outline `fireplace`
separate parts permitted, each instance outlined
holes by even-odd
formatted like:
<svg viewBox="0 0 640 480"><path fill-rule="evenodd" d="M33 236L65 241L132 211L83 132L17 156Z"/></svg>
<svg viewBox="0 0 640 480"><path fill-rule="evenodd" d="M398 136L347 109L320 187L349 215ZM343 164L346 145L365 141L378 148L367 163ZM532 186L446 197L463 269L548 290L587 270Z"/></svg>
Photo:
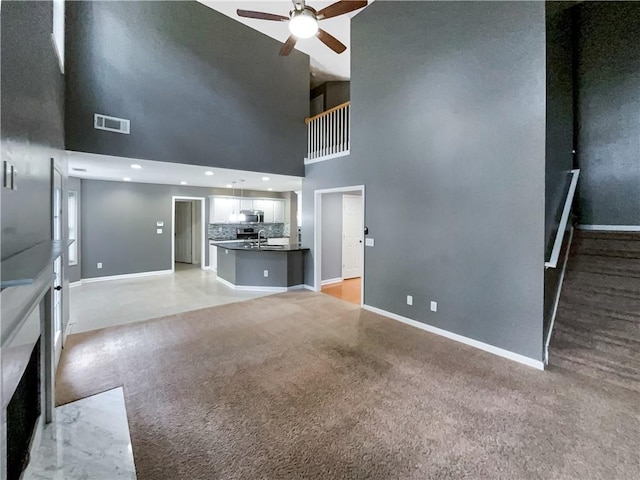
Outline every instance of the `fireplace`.
<svg viewBox="0 0 640 480"><path fill-rule="evenodd" d="M19 480L20 476L28 464L30 447L41 411L41 383L40 352L41 344L39 338L32 351L29 361L14 393L6 408L7 464L7 480Z"/></svg>
<svg viewBox="0 0 640 480"><path fill-rule="evenodd" d="M1 262L2 276L0 284L1 343L0 396L3 405L0 411L0 479L18 480L29 461L30 448L35 435L41 430L44 424L52 422L54 414L54 383L55 361L52 300L53 280L53 262L67 246L67 242L43 242Z"/></svg>

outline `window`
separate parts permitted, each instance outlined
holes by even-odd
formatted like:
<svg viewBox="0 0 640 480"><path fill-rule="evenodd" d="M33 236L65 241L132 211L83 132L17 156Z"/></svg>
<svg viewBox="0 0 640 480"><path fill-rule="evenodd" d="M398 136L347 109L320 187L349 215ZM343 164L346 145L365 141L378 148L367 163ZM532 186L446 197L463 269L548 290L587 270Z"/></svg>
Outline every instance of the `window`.
<svg viewBox="0 0 640 480"><path fill-rule="evenodd" d="M74 191L68 191L68 236L69 240L75 240L69 247L69 266L77 265L78 261L78 192Z"/></svg>

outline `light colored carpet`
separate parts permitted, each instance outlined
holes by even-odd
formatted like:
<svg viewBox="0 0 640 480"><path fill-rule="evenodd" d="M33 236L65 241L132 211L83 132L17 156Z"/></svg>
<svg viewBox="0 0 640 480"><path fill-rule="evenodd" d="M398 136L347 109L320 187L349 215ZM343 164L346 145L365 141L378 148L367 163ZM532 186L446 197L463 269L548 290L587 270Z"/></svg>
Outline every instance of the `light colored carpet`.
<svg viewBox="0 0 640 480"><path fill-rule="evenodd" d="M57 398L60 404L123 384L139 480L250 479L622 479L640 479L640 410L635 392L613 386L602 389L598 381L560 371L541 372L387 319L326 295L298 291L70 336L59 367Z"/></svg>

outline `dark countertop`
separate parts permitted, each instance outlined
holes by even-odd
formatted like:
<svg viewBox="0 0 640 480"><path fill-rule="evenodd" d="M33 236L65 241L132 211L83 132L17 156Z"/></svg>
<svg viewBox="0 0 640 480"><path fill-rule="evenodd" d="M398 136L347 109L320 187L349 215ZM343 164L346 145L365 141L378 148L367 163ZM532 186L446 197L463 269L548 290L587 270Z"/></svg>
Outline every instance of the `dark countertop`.
<svg viewBox="0 0 640 480"><path fill-rule="evenodd" d="M257 246L252 246L247 242L243 242L239 242L220 244L221 245L216 245L217 247L229 250L252 251L258 252L263 251L282 251L286 252L293 251L306 251L310 248L305 248L295 245L294 246L288 245L262 245L258 250Z"/></svg>

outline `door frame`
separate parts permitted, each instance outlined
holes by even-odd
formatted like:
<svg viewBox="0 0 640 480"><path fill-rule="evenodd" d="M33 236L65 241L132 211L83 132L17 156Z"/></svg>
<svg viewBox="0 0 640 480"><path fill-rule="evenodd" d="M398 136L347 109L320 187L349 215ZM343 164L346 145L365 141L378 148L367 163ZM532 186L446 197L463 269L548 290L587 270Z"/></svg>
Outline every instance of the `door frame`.
<svg viewBox="0 0 640 480"><path fill-rule="evenodd" d="M171 211L171 271L175 273L175 207L176 201L200 201L201 211L200 219L201 227L200 231L201 237L201 246L200 259L201 259L200 266L203 271L205 268L205 244L207 243L205 240L206 235L205 224L205 197L177 196L172 196ZM193 229L192 234L193 236Z"/></svg>
<svg viewBox="0 0 640 480"><path fill-rule="evenodd" d="M362 198L362 211L363 225L365 222L365 185L349 186L314 190L314 248L313 252L314 270L314 282L313 291L320 292L322 287L321 274L322 231L322 195L332 193L347 193L360 191ZM361 280L361 308L364 304L364 296L365 274L366 272L364 259L365 255L365 246L363 246L361 256L362 273Z"/></svg>
<svg viewBox="0 0 640 480"><path fill-rule="evenodd" d="M60 266L57 280L60 285L52 285L56 291L52 291L51 299L52 317L53 365L54 373L57 369L65 339L65 332L66 328L64 315L66 298L65 297L64 282L68 260L66 249L62 249L61 254L53 261L53 269L58 261ZM60 179L59 220L60 238L57 240L63 242L67 240L65 233L68 229L68 224L65 212L66 199L65 178L61 165L53 158L51 158L51 190L50 194L51 204L51 237L54 241L56 236L55 213L55 203L56 174ZM56 315L59 316L60 330L56 330ZM59 296L59 304L57 315L56 313L56 297Z"/></svg>

